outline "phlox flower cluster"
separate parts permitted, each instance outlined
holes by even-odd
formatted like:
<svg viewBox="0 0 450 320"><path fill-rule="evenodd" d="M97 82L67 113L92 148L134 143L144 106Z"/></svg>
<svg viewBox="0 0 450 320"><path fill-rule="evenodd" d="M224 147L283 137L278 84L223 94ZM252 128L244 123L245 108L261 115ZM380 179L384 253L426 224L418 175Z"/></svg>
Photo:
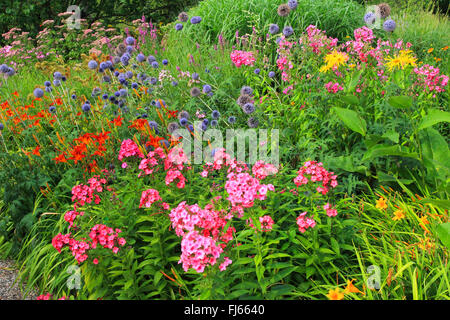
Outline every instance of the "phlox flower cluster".
<svg viewBox="0 0 450 320"><path fill-rule="evenodd" d="M327 203L323 206L323 208L326 212L327 216L331 217L335 217L337 215L337 211L336 209L331 207L331 204Z"/></svg>
<svg viewBox="0 0 450 320"><path fill-rule="evenodd" d="M255 177L260 180L264 180L267 176L276 174L278 173L278 169L273 164L267 163L261 160L259 160L253 165L252 170L252 172Z"/></svg>
<svg viewBox="0 0 450 320"><path fill-rule="evenodd" d="M130 139L129 139L122 141L121 147L119 153L118 159L122 161L123 159L127 157L136 156L140 158L144 158L144 156L134 141Z"/></svg>
<svg viewBox="0 0 450 320"><path fill-rule="evenodd" d="M102 224L98 224L91 228L89 235L92 241L91 244L91 248L94 249L99 245L104 248L111 249L113 253L117 253L119 250L119 246L124 246L126 243L126 239L119 237L119 233L121 233L121 230L116 228L115 230Z"/></svg>
<svg viewBox="0 0 450 320"><path fill-rule="evenodd" d="M431 91L442 92L446 90L443 87L447 86L449 78L448 76L441 74L439 69L427 64L426 64L418 68L414 68L414 72L418 77L417 84L423 87L424 91L433 92Z"/></svg>
<svg viewBox="0 0 450 320"><path fill-rule="evenodd" d="M299 231L302 233L306 232L306 229L315 227L316 223L314 219L309 217L305 217L307 213L308 212L302 212L297 218L297 224L299 228Z"/></svg>
<svg viewBox="0 0 450 320"><path fill-rule="evenodd" d="M253 66L253 65L256 60L254 56L253 57L253 52L249 51L250 52L236 50L232 52L231 52L230 56L232 61L236 66L237 67L244 65L248 66L249 65Z"/></svg>
<svg viewBox="0 0 450 320"><path fill-rule="evenodd" d="M150 208L152 204L158 201L162 201L162 199L160 196L158 191L154 189L149 189L142 192L139 208L146 207L146 208ZM163 209L167 210L169 209L169 205L164 202L160 204L163 208Z"/></svg>
<svg viewBox="0 0 450 320"><path fill-rule="evenodd" d="M188 205L183 200L176 208L172 209L169 215L172 225L177 235L182 237L181 249L182 253L179 262L183 264L183 268L186 272L190 268L202 273L207 265L215 265L227 243L233 239L234 228L229 227L225 233L223 230L231 216L222 211L215 210L214 205L209 203L203 210L198 204ZM226 264L219 267L223 271L232 260L225 260Z"/></svg>
<svg viewBox="0 0 450 320"><path fill-rule="evenodd" d="M61 232L52 239L52 245L60 254L63 247L68 246L73 255L79 264L83 262L88 258L86 251L90 249L89 243L82 241L75 240L74 238L71 238L71 234L62 235Z"/></svg>
<svg viewBox="0 0 450 320"><path fill-rule="evenodd" d="M322 162L318 163L315 161L308 161L299 169L297 177L294 178L294 182L297 187L308 184L309 181L314 182L322 182L321 186L318 186L316 190L324 195L326 195L330 187L335 188L338 184L336 179L337 177L333 172L329 172L324 168Z"/></svg>
<svg viewBox="0 0 450 320"><path fill-rule="evenodd" d="M163 159L167 158L162 148L158 147L160 148L155 149L155 150L148 153L147 157L142 160L141 161L139 165L139 169L143 171L139 173L138 177L140 177L144 174L149 175L158 170L158 163L159 165L158 158Z"/></svg>
<svg viewBox="0 0 450 320"><path fill-rule="evenodd" d="M93 199L96 205L100 203L100 197L95 192L103 192L103 184L106 184L106 179L102 178L99 176L94 176L88 180L89 185L82 185L84 184L77 185L72 188L72 202L75 202L74 207L75 211L78 207L83 206L87 203L92 203Z"/></svg>
<svg viewBox="0 0 450 320"><path fill-rule="evenodd" d="M272 230L274 223L274 222L271 216L266 215L262 217L259 217L259 221L261 225L261 231L264 232L269 232ZM258 231L256 226L254 224L252 218L249 218L247 222L251 228L255 229L255 231Z"/></svg>
<svg viewBox="0 0 450 320"><path fill-rule="evenodd" d="M330 81L326 85L325 83L325 87L329 93L336 93L343 90L343 87L336 82L337 83L334 83Z"/></svg>
<svg viewBox="0 0 450 320"><path fill-rule="evenodd" d="M70 229L73 225L74 227L74 221L78 215L83 216L84 214L84 212L77 212L76 210L73 210L66 212L64 217L65 221L69 223L69 227Z"/></svg>
<svg viewBox="0 0 450 320"><path fill-rule="evenodd" d="M307 35L306 42L302 39L298 40L300 44L304 43L311 47L313 52L317 54L321 53L322 48L325 48L329 50L337 45L338 39L333 38L329 38L326 36L324 31L322 31L315 26L311 25L306 28Z"/></svg>

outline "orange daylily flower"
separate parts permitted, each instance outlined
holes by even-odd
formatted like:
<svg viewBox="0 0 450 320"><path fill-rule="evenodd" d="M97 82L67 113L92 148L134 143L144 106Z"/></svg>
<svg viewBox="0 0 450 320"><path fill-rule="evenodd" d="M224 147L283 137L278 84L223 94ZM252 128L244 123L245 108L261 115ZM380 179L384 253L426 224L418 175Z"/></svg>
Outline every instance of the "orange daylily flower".
<svg viewBox="0 0 450 320"><path fill-rule="evenodd" d="M350 280L352 281L348 280L347 281L347 286L344 291L346 293L360 293L364 295L365 295L365 293L361 291L353 285L353 281L357 280L355 279Z"/></svg>
<svg viewBox="0 0 450 320"><path fill-rule="evenodd" d="M381 209L387 209L387 207L386 200L384 198L380 197L376 202L376 208Z"/></svg>
<svg viewBox="0 0 450 320"><path fill-rule="evenodd" d="M32 152L32 154L37 156L41 156L41 155L39 151L40 150L40 146L37 146Z"/></svg>
<svg viewBox="0 0 450 320"><path fill-rule="evenodd" d="M340 300L344 299L344 293L339 291L341 290L338 288L337 288L334 290L330 289L328 295L327 293L327 297L331 300Z"/></svg>

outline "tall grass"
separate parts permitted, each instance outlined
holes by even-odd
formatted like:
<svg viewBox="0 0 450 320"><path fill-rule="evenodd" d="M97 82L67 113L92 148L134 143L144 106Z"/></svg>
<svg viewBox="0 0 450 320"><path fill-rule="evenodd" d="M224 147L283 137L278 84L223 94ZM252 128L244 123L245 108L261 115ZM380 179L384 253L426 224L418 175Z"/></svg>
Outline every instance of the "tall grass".
<svg viewBox="0 0 450 320"><path fill-rule="evenodd" d="M312 24L318 26L321 30L326 30L328 35L342 39L347 35L352 33L353 29L362 25L364 10L362 6L353 1L347 0L302 0L298 1L298 7L286 17L277 16L277 9L279 5L287 2L282 0L248 0L244 1L226 0L206 0L199 3L199 5L188 12L190 17L198 15L202 17L202 22L194 27L186 22L183 32L185 36L195 39L202 39L215 42L220 33L225 39L233 40L238 29L240 35L253 32L252 27L254 27L260 36L268 33L268 28L271 23L279 24L281 31L284 26L290 25L295 31L300 33L304 31L306 27ZM171 24L171 34L175 32Z"/></svg>

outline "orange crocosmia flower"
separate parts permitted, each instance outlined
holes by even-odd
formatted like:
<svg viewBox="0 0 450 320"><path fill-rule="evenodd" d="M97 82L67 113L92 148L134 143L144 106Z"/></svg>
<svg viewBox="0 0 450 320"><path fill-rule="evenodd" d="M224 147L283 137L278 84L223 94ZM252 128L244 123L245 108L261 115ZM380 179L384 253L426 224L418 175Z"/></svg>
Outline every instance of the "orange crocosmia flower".
<svg viewBox="0 0 450 320"><path fill-rule="evenodd" d="M101 145L105 143L109 138L109 136L108 136L111 132L109 131L107 132L103 132L97 135L93 135L94 139Z"/></svg>
<svg viewBox="0 0 450 320"><path fill-rule="evenodd" d="M386 200L384 198L380 197L376 202L376 208L381 209L387 209L387 207Z"/></svg>
<svg viewBox="0 0 450 320"><path fill-rule="evenodd" d="M111 121L115 126L120 127L122 126L122 120L123 120L119 114L116 119L115 117L115 119Z"/></svg>
<svg viewBox="0 0 450 320"><path fill-rule="evenodd" d="M429 48L427 52L430 53L434 51L434 48L430 48L430 50Z"/></svg>
<svg viewBox="0 0 450 320"><path fill-rule="evenodd" d="M425 225L430 224L430 223L427 218L427 216L423 216L419 218L421 222L422 225Z"/></svg>
<svg viewBox="0 0 450 320"><path fill-rule="evenodd" d="M164 140L162 137L153 137L150 133L150 142L149 140L146 144L147 148L149 146L153 146L156 150L156 148L160 147L159 141Z"/></svg>
<svg viewBox="0 0 450 320"><path fill-rule="evenodd" d="M58 156L52 159L53 160L57 163L67 163L67 160L65 156L65 153L63 153Z"/></svg>
<svg viewBox="0 0 450 320"><path fill-rule="evenodd" d="M78 145L73 148L74 149L70 151L70 154L73 156L68 159L70 160L74 160L75 162L76 163L86 157L85 152L86 154L87 150L86 145L82 144L83 145Z"/></svg>
<svg viewBox="0 0 450 320"><path fill-rule="evenodd" d="M132 124L129 128L135 128L139 131L144 131L146 129L146 125L148 125L148 121L145 119L136 119Z"/></svg>
<svg viewBox="0 0 450 320"><path fill-rule="evenodd" d="M40 146L37 146L32 152L32 154L37 156L41 156L41 155L39 151L40 150Z"/></svg>
<svg viewBox="0 0 450 320"><path fill-rule="evenodd" d="M19 97L19 95L17 91L16 91L11 94L17 97Z"/></svg>
<svg viewBox="0 0 450 320"><path fill-rule="evenodd" d="M355 279L350 280L352 281L348 280L347 281L347 286L344 291L346 293L360 293L364 295L365 295L365 293L361 291L353 285L353 281L357 280Z"/></svg>
<svg viewBox="0 0 450 320"><path fill-rule="evenodd" d="M328 294L327 297L331 300L340 300L344 299L344 293L339 291L341 290L338 288L337 288L334 290L330 289Z"/></svg>
<svg viewBox="0 0 450 320"><path fill-rule="evenodd" d="M56 98L54 102L55 104L59 106L63 104L63 102L61 98Z"/></svg>

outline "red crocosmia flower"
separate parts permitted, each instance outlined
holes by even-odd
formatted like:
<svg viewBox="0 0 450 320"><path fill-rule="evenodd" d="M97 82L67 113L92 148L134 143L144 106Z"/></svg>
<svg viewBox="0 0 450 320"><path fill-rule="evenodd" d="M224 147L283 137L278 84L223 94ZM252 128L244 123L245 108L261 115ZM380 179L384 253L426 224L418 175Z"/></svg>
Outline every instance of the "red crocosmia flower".
<svg viewBox="0 0 450 320"><path fill-rule="evenodd" d="M171 111L172 110L167 110L167 115L169 120L171 117L176 118L178 113L178 111L177 110Z"/></svg>
<svg viewBox="0 0 450 320"><path fill-rule="evenodd" d="M19 95L17 91L16 91L11 94L17 97L19 97Z"/></svg>
<svg viewBox="0 0 450 320"><path fill-rule="evenodd" d="M41 156L41 155L39 151L40 150L40 146L37 146L32 152L32 154L37 156Z"/></svg>
<svg viewBox="0 0 450 320"><path fill-rule="evenodd" d="M93 138L101 145L105 143L109 138L109 136L108 136L111 132L109 131L107 132L103 132L97 135L93 135Z"/></svg>
<svg viewBox="0 0 450 320"><path fill-rule="evenodd" d="M132 122L134 123L128 128L135 128L139 131L144 131L148 125L148 123L146 119L138 119Z"/></svg>
<svg viewBox="0 0 450 320"><path fill-rule="evenodd" d="M123 120L119 114L116 119L115 117L115 119L111 121L115 126L120 127L122 126L122 120Z"/></svg>
<svg viewBox="0 0 450 320"><path fill-rule="evenodd" d="M87 133L82 136L74 140L75 141L77 141L81 143L81 144L88 145L92 142L91 135L90 133Z"/></svg>
<svg viewBox="0 0 450 320"><path fill-rule="evenodd" d="M57 163L67 163L67 161L66 156L65 158L66 153L63 153L58 156L52 159L53 160Z"/></svg>
<svg viewBox="0 0 450 320"><path fill-rule="evenodd" d="M78 145L73 148L74 149L70 151L70 154L73 156L68 159L70 160L74 160L75 162L76 163L86 157L85 152L86 154L87 150L86 145L82 144L83 145Z"/></svg>
<svg viewBox="0 0 450 320"><path fill-rule="evenodd" d="M147 148L149 146L153 146L155 149L159 147L160 147L159 141L163 140L163 138L161 137L157 137L159 136L153 137L150 133L150 139L146 144Z"/></svg>
<svg viewBox="0 0 450 320"><path fill-rule="evenodd" d="M60 98L56 98L54 102L55 104L59 106L63 104L62 99Z"/></svg>

